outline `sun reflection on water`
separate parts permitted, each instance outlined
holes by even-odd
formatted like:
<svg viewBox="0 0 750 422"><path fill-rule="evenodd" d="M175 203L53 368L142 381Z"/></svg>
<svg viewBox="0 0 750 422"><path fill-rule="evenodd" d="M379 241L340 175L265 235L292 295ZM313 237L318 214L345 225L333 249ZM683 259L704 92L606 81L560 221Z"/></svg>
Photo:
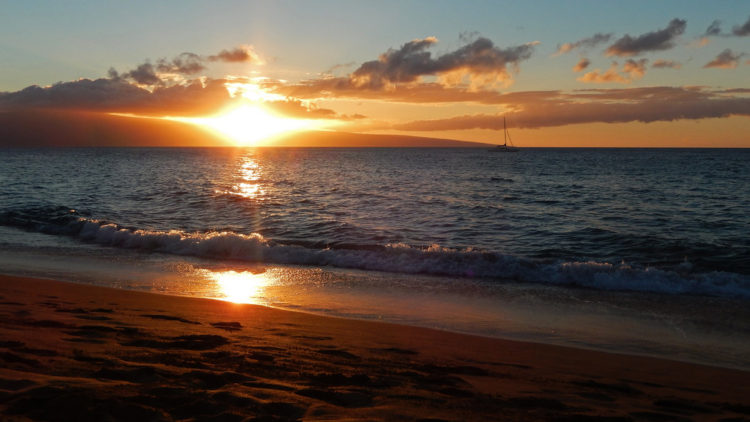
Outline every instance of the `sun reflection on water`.
<svg viewBox="0 0 750 422"><path fill-rule="evenodd" d="M273 281L264 273L255 273L248 271L213 271L205 270L205 277L216 282L216 289L220 299L236 303L265 304L265 290Z"/></svg>
<svg viewBox="0 0 750 422"><path fill-rule="evenodd" d="M221 191L217 191L217 193L232 195L244 198L259 200L263 199L266 193L261 184L261 172L262 168L257 160L251 156L247 156L242 159L243 161L235 177L237 183L233 184L229 190Z"/></svg>

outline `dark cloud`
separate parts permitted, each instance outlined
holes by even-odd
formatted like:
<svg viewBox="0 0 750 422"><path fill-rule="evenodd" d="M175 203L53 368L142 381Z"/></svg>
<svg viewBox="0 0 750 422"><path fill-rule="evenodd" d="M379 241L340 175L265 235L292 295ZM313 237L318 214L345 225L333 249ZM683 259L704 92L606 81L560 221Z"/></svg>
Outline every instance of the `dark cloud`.
<svg viewBox="0 0 750 422"><path fill-rule="evenodd" d="M674 39L685 31L687 21L679 19L673 19L666 28L651 32L646 33L634 38L626 34L605 50L608 56L619 56L624 57L636 55L649 51L667 50L674 46Z"/></svg>
<svg viewBox="0 0 750 422"><path fill-rule="evenodd" d="M681 63L669 60L668 60L659 59L655 60L651 67L654 68L664 69L667 68L678 69L682 67Z"/></svg>
<svg viewBox="0 0 750 422"><path fill-rule="evenodd" d="M750 16L747 21L742 25L733 27L733 29L732 33L737 36L749 36L750 34Z"/></svg>
<svg viewBox="0 0 750 422"><path fill-rule="evenodd" d="M558 49L556 55L567 53L575 49L582 48L592 48L602 43L609 41L613 35L612 33L605 34L599 33L593 34L593 36L576 41L571 43L571 42L558 45Z"/></svg>
<svg viewBox="0 0 750 422"><path fill-rule="evenodd" d="M384 53L376 60L365 62L349 76L352 84L357 87L378 90L398 84L416 82L421 76L444 76L450 78L452 72L460 77L464 75L471 77L484 77L503 81L509 79L508 65L517 66L521 61L529 58L533 50L533 43L504 49L497 48L490 39L480 38L454 51L435 58L426 50L438 41L435 37L430 37L406 43L396 50L391 49Z"/></svg>
<svg viewBox="0 0 750 422"><path fill-rule="evenodd" d="M522 104L514 111L507 113L508 118L517 128L536 128L588 123L614 123L670 121L688 119L721 118L733 116L750 116L750 98L743 96L727 96L725 92L713 92L698 88L653 87L629 89L577 91L571 94L565 94L558 91L551 91L548 96L538 94L527 98L528 102ZM462 116L446 119L416 121L392 126L392 129L408 131L423 131L475 129L502 130L502 115L479 114Z"/></svg>
<svg viewBox="0 0 750 422"><path fill-rule="evenodd" d="M745 53L735 53L730 49L724 49L715 59L703 66L705 68L717 68L728 69L737 67L740 59Z"/></svg>
<svg viewBox="0 0 750 422"><path fill-rule="evenodd" d="M147 62L140 65L135 69L120 75L123 78L129 78L142 85L156 85L161 83L161 79L159 77L156 73L154 66L150 63Z"/></svg>
<svg viewBox="0 0 750 422"><path fill-rule="evenodd" d="M259 56L254 50L252 46L241 46L228 50L225 49L215 55L208 56L208 61L216 61L237 63L242 62L261 63L262 61Z"/></svg>
<svg viewBox="0 0 750 422"><path fill-rule="evenodd" d="M176 57L170 61L161 58L157 63L157 69L159 72L185 74L188 75L199 73L207 68L203 64L203 59L195 53L185 52Z"/></svg>
<svg viewBox="0 0 750 422"><path fill-rule="evenodd" d="M121 112L158 115L200 115L218 111L232 100L227 93L223 80L209 80L204 85L201 81L167 87L157 87L150 91L139 87L122 78L106 79L82 79L77 81L57 83L48 87L30 86L20 91L0 93L0 109L53 109L84 110L106 112Z"/></svg>
<svg viewBox="0 0 750 422"><path fill-rule="evenodd" d="M589 59L585 58L581 58L577 64L573 67L573 71L575 72L579 72L586 69L590 64L590 63Z"/></svg>
<svg viewBox="0 0 750 422"><path fill-rule="evenodd" d="M262 61L250 46L242 46L229 50L223 50L216 55L203 56L190 52L185 52L170 60L163 58L157 60L155 66L148 61L138 66L133 70L120 74L114 69L110 69L109 74L110 78L117 78L128 79L145 86L165 86L169 84L165 77L171 75L194 75L206 70L206 62L246 62L261 63Z"/></svg>
<svg viewBox="0 0 750 422"><path fill-rule="evenodd" d="M718 20L714 20L705 31L704 36L717 36L721 34L721 26L720 28L721 22Z"/></svg>
<svg viewBox="0 0 750 422"><path fill-rule="evenodd" d="M454 51L435 58L426 50L438 41L433 37L407 42L397 50L388 50L376 60L365 62L349 75L340 77L326 77L289 84L276 81L265 81L263 88L278 94L303 99L330 97L388 99L398 99L409 102L451 102L456 96L467 95L473 98L479 98L492 91L481 91L481 87L499 82L507 82L510 78L509 70L516 70L520 62L529 58L532 54L534 43L503 49L497 47L487 38L479 38ZM419 79L426 76L438 77L439 82L424 82ZM465 82L464 77L469 77L469 86ZM469 92L483 92L477 96Z"/></svg>

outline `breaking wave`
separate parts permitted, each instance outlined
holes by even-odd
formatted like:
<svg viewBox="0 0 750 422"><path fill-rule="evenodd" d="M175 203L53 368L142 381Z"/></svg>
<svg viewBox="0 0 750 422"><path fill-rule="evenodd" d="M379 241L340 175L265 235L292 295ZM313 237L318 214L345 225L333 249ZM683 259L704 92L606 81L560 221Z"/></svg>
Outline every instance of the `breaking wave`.
<svg viewBox="0 0 750 422"><path fill-rule="evenodd" d="M621 290L750 298L750 276L729 272L694 272L688 262L668 268L656 268L624 263L558 261L554 262L538 261L501 253L471 249L453 249L434 245L422 247L404 244L396 244L315 248L279 242L265 238L259 233L245 234L228 231L197 232L145 230L125 227L84 217L75 211L60 207L47 207L15 211L10 211L0 214L0 224L48 234L71 236L87 242L106 246L215 259L241 260L252 262L323 266L400 273L482 278L583 287L606 290Z"/></svg>

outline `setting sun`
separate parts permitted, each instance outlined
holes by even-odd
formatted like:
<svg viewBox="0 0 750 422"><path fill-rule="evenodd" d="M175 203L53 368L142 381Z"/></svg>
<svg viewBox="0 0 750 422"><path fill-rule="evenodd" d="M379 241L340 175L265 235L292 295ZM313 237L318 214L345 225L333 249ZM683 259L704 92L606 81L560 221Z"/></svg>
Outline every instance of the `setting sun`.
<svg viewBox="0 0 750 422"><path fill-rule="evenodd" d="M260 106L247 104L235 107L215 116L195 118L177 117L169 117L169 119L200 125L207 128L228 139L239 146L255 146L275 136L288 132L303 130L311 130L321 127L316 121L282 117L272 113Z"/></svg>

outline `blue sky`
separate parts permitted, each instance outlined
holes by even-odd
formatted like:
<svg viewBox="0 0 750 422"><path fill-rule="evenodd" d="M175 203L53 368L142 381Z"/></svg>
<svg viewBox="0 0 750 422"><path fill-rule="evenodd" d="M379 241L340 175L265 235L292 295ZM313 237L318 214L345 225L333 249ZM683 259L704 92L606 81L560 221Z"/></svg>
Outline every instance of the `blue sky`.
<svg viewBox="0 0 750 422"><path fill-rule="evenodd" d="M288 78L303 78L306 73L321 72L337 64L360 63L372 59L389 48L395 48L412 39L435 36L441 41L433 51L450 51L460 45L461 33L479 33L501 46L536 41L541 43L530 61L522 65L522 77L517 79L514 89L524 89L526 76L540 89L548 82L558 88L561 82L575 87L574 78L544 76L549 67L571 67L576 56L549 59L559 43L574 41L598 32L635 35L663 27L673 18L687 19L687 29L679 42L686 44L699 37L714 20L722 21L726 30L745 21L750 15L750 1L699 2L695 1L647 1L613 2L591 1L428 1L389 1L367 2L322 1L308 2L276 1L255 2L215 1L145 2L84 1L72 2L44 1L27 2L3 1L0 19L0 90L16 90L32 84L45 84L85 77L92 78L104 76L108 68L125 69L145 60L173 56L185 51L207 54L237 44L252 44L262 56L273 59L266 69ZM678 48L663 55L699 67L725 48L746 49L747 38L723 40L703 48ZM745 72L699 72L689 77L697 84L739 83L750 75L747 67ZM665 83L675 76L653 71L653 84ZM610 61L603 58L592 63L604 68Z"/></svg>

